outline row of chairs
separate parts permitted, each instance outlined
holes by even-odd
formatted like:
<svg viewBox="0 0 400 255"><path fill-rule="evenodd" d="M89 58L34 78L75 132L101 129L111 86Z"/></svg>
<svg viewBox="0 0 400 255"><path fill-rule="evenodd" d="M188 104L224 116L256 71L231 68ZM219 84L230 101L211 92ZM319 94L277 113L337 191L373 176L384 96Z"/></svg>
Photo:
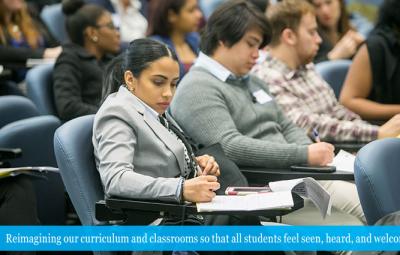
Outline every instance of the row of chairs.
<svg viewBox="0 0 400 255"><path fill-rule="evenodd" d="M40 115L34 104L29 99L19 96L2 96L0 99L0 125L0 148L18 148L22 149L22 156L17 158L8 160L8 162L12 167L35 166L48 166L57 167L53 147L53 138L55 130L62 124L57 117L49 115ZM48 180L39 180L34 181L35 190L37 195L38 211L39 218L42 223L48 225L55 225L64 224L66 218L65 205L65 195L64 188L59 174L49 173L46 176Z"/></svg>

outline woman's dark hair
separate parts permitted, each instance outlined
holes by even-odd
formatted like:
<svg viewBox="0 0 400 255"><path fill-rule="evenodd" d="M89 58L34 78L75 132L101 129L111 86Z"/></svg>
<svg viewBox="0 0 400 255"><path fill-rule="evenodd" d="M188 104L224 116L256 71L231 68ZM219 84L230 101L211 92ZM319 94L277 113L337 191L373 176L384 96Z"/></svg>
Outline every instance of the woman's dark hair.
<svg viewBox="0 0 400 255"><path fill-rule="evenodd" d="M267 0L250 0L251 3L258 8L261 12L266 13L267 7L268 9L269 3L271 1Z"/></svg>
<svg viewBox="0 0 400 255"><path fill-rule="evenodd" d="M124 60L124 55L125 54L121 53L110 61L105 68L103 75L102 97L101 105L107 97L109 95L112 93L116 92L121 85L124 84L124 70L123 66Z"/></svg>
<svg viewBox="0 0 400 255"><path fill-rule="evenodd" d="M388 26L396 30L400 33L400 1L398 0L385 0L381 5L379 10L379 14L378 18L377 25L386 26Z"/></svg>
<svg viewBox="0 0 400 255"><path fill-rule="evenodd" d="M154 35L169 36L172 30L172 27L168 20L168 13L170 10L179 15L180 10L185 4L187 0L158 0L156 1L151 1L149 12L148 21L148 28L147 35L149 36Z"/></svg>
<svg viewBox="0 0 400 255"><path fill-rule="evenodd" d="M124 75L125 71L131 71L134 77L139 78L142 72L147 68L155 61L163 57L170 57L178 63L178 59L176 53L165 44L148 38L143 38L141 39L137 39L131 42L126 50L121 54L112 60L107 67L105 72L102 95L103 102L108 95L117 91L122 83L124 85Z"/></svg>
<svg viewBox="0 0 400 255"><path fill-rule="evenodd" d="M270 41L272 33L270 25L264 14L259 9L249 2L245 0L231 0L233 1L228 1L222 4L213 12L201 34L201 40L200 49L208 55L212 55L217 47L220 40L229 47L233 46L236 43L251 29L255 28L260 29L263 35L263 40L260 46L262 48L267 45Z"/></svg>
<svg viewBox="0 0 400 255"><path fill-rule="evenodd" d="M84 32L87 27L91 26L96 27L98 19L107 11L100 6L92 4L86 4L81 0L62 0L62 10L66 17L66 29L71 42L83 46L84 42Z"/></svg>

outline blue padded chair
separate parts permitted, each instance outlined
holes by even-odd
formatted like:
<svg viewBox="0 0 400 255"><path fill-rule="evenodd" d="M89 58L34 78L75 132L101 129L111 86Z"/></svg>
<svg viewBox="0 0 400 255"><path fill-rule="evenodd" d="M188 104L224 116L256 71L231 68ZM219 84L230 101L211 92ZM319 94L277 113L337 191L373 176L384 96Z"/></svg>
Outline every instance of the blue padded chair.
<svg viewBox="0 0 400 255"><path fill-rule="evenodd" d="M400 188L399 184L400 182L400 138L388 138L386 139L373 141L362 148L357 154L355 164L355 180L362 207L364 211L368 224L373 224L382 217L390 213L400 210L400 198L399 194Z"/></svg>
<svg viewBox="0 0 400 255"><path fill-rule="evenodd" d="M329 61L321 62L315 65L316 70L331 87L334 91L337 99L338 97L339 99L341 89L346 77L349 68L352 62L351 60L336 60L334 61Z"/></svg>
<svg viewBox="0 0 400 255"><path fill-rule="evenodd" d="M38 110L41 115L52 115L57 116L56 111L53 94L53 82L52 75L54 64L46 64L37 66L29 70L26 77L27 87L27 94L28 96L36 106Z"/></svg>
<svg viewBox="0 0 400 255"><path fill-rule="evenodd" d="M96 168L94 158L94 150L91 140L94 115L86 115L67 122L57 129L54 138L54 147L57 163L65 186L80 220L83 225L98 225L105 224L98 221L95 216L95 203L100 200L104 199L104 193L99 174Z"/></svg>
<svg viewBox="0 0 400 255"><path fill-rule="evenodd" d="M40 14L40 16L43 21L48 28L50 32L53 36L55 38L61 43L65 43L65 42L69 41L69 38L66 31L65 24L65 17L62 11L62 5L60 4L54 4L52 5L46 5L42 10Z"/></svg>
<svg viewBox="0 0 400 255"><path fill-rule="evenodd" d="M38 116L39 112L33 103L28 99L24 97L20 96L0 96L0 128L6 125L15 121L36 116Z"/></svg>
<svg viewBox="0 0 400 255"><path fill-rule="evenodd" d="M65 123L57 129L54 138L54 148L57 162L64 184L79 217L83 225L100 225L109 224L108 218L104 221L99 221L96 217L96 202L105 199L104 191L100 176L95 164L94 151L92 143L92 132L94 115L88 115L76 118ZM138 223L146 224L148 218L144 216L139 219ZM117 220L124 221L123 217ZM115 214L110 217L116 217Z"/></svg>
<svg viewBox="0 0 400 255"><path fill-rule="evenodd" d="M53 116L37 116L12 122L0 128L0 147L9 148L22 148L22 157L8 160L12 167L33 166L48 166L57 167L54 154L53 145L53 138L55 130L59 127L60 123L59 119ZM37 193L38 212L41 223L47 225L60 225L65 223L65 200L64 187L58 173L48 173L46 176L48 180L38 180L33 182Z"/></svg>
<svg viewBox="0 0 400 255"><path fill-rule="evenodd" d="M95 204L100 200L104 200L104 192L100 177L95 164L94 153L94 149L92 143L92 132L94 115L88 115L76 118L65 123L57 129L54 138L54 148L57 162L64 184L80 220L83 225L102 225L109 224L109 222L100 222L95 218L96 208ZM93 252L97 255L112 255L117 254L116 252Z"/></svg>

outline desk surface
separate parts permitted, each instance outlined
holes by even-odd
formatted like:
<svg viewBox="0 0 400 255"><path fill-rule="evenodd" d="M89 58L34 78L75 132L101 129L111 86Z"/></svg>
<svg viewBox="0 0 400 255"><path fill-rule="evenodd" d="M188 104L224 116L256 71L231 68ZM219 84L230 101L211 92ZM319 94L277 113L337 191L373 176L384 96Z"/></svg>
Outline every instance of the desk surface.
<svg viewBox="0 0 400 255"><path fill-rule="evenodd" d="M242 214L251 215L263 216L271 218L287 214L303 207L304 205L304 200L296 194L292 193L294 205L291 209L278 209L254 211L236 211L214 212L206 212L198 213L195 204L187 204L184 209L181 204L152 201L135 200L122 198L110 198L105 200L105 204L108 208L121 214L125 214L128 217L127 222L134 222L134 218L143 216L143 214L164 215L168 214L181 217L182 213L191 214L223 215L232 214L238 215Z"/></svg>
<svg viewBox="0 0 400 255"><path fill-rule="evenodd" d="M344 150L351 153L355 153L359 151L362 147L366 145L368 143L362 142L332 142L332 143L335 147L335 154L341 150Z"/></svg>
<svg viewBox="0 0 400 255"><path fill-rule="evenodd" d="M289 169L271 169L256 167L240 167L240 169L245 176L251 184L257 184L266 185L271 181L275 181L291 179L300 178L311 177L317 180L337 180L354 181L354 174L352 173L341 171L336 171L332 173L322 173L302 172L292 171Z"/></svg>

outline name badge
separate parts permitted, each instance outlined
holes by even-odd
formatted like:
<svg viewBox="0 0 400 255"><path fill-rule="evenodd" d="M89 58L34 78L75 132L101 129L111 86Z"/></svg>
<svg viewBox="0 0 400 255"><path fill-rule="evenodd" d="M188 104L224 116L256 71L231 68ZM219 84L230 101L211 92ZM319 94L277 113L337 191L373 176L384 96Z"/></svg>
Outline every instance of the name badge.
<svg viewBox="0 0 400 255"><path fill-rule="evenodd" d="M259 104L264 104L272 100L273 98L264 91L265 90L259 89L261 90L258 90L252 93L256 100Z"/></svg>

